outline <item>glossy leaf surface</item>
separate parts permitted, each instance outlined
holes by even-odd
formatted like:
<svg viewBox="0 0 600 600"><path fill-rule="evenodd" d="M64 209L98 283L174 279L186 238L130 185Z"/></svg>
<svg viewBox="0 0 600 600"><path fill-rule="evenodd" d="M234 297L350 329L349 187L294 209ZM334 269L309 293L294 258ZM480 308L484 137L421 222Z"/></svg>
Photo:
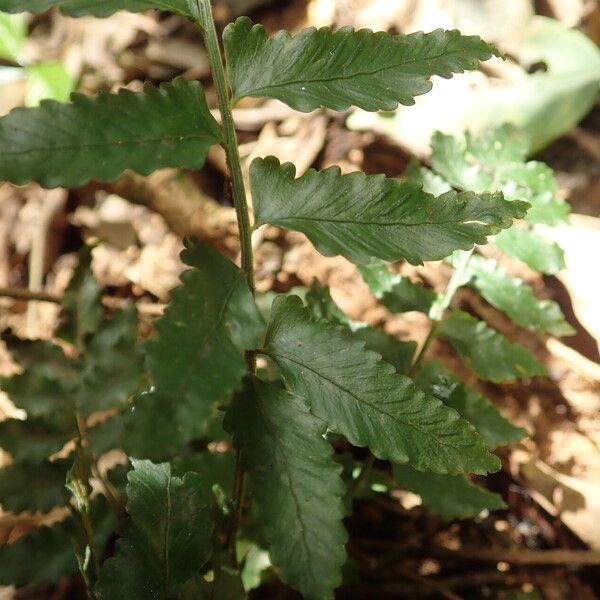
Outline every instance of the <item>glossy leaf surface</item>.
<svg viewBox="0 0 600 600"><path fill-rule="evenodd" d="M399 104L414 105L414 97L428 92L432 86L430 79L433 75L449 78L452 74L478 68L479 62L499 54L496 49L475 36L463 36L457 31L436 30L432 32L393 36L383 32L375 33L365 29L357 31L347 27L334 32L327 28L307 28L292 37L284 30L269 38L263 25L255 25L247 18L241 17L224 30L224 41L232 89L236 99L247 96L276 98L303 112L308 112L321 107L344 111L354 105L369 111L395 109Z"/></svg>
<svg viewBox="0 0 600 600"><path fill-rule="evenodd" d="M147 86L138 94L125 89L116 94L102 92L96 97L74 94L68 104L47 100L36 108L16 108L0 120L0 179L18 184L35 181L46 187L75 187L94 179L102 181L114 180L127 169L146 175L159 168L172 167L200 168L208 149L220 140L219 128L208 109L202 89L197 82L177 79L158 88Z"/></svg>
<svg viewBox="0 0 600 600"><path fill-rule="evenodd" d="M305 398L313 413L325 422L332 431L342 434L356 446L368 446L376 457L403 463L408 462L418 469L453 474L468 471L482 473L499 468L497 459L488 453L483 440L470 424L460 419L455 411L446 407L438 400L421 392L410 379L397 373L376 354L368 351L344 329L323 321L315 322L296 296L275 299L265 347L267 354L277 363L292 391Z"/></svg>
<svg viewBox="0 0 600 600"><path fill-rule="evenodd" d="M333 450L324 438L325 424L311 414L303 398L289 393L277 386L250 379L241 393L235 400L226 417L226 427L232 433L235 446L241 451L242 462L249 475L249 490L254 501L260 526L267 541L271 562L279 568L283 579L307 598L327 598L341 582L341 567L346 557L344 546L348 537L343 526L344 508L342 501L344 487L339 475L341 468L332 458Z"/></svg>
<svg viewBox="0 0 600 600"><path fill-rule="evenodd" d="M520 202L508 202L500 195L463 193L459 194L452 192L437 198L425 193L417 186L380 175L368 176L359 172L342 175L338 167L317 171L310 169L301 177L295 179L295 167L289 163L281 165L275 157L254 160L251 166L251 185L257 226L267 223L304 233L321 253L327 256L342 255L355 263L368 263L372 257L388 261L404 259L416 265L423 261L441 259L457 249L470 249L473 244L485 244L486 237L511 225L513 217L524 217L528 204Z"/></svg>

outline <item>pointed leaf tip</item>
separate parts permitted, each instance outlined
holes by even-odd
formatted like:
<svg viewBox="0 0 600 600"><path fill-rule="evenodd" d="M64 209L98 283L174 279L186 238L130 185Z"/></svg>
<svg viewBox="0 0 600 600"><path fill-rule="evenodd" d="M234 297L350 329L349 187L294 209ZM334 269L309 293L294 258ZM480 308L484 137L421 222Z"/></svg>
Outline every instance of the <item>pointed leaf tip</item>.
<svg viewBox="0 0 600 600"><path fill-rule="evenodd" d="M121 90L117 94L101 92L96 98L73 93L70 103L61 103L50 100L43 101L38 108L16 108L0 120L0 179L19 185L35 181L46 187L76 187L94 179L101 181L112 181L128 169L146 175L159 168L172 167L200 168L210 146L220 141L219 127L210 113L200 83L179 78L158 88L146 85L142 92L135 93L129 90Z"/></svg>
<svg viewBox="0 0 600 600"><path fill-rule="evenodd" d="M296 296L278 297L274 302L264 350L279 366L290 389L305 399L315 415L324 421L332 431L342 434L354 445L369 447L378 458L413 464L416 469L453 474L468 471L482 473L499 469L499 460L488 452L484 441L469 423L459 418L458 413L418 389L408 377L396 373L392 366L381 361L381 356L364 349L364 342L355 340L350 332L324 321L315 322Z"/></svg>
<svg viewBox="0 0 600 600"><path fill-rule="evenodd" d="M242 393L237 396L227 413L226 426L233 436L234 444L240 451L242 463L248 474L250 492L254 500L259 525L267 541L271 560L280 570L283 579L307 598L328 598L342 581L341 568L346 559L345 544L348 537L343 525L344 509L342 499L345 489L339 474L342 468L333 460L333 450L324 437L325 424L311 414L303 398L289 393L278 386L249 378Z"/></svg>
<svg viewBox="0 0 600 600"><path fill-rule="evenodd" d="M282 164L273 156L253 161L250 170L256 225L267 223L304 233L322 254L329 256L340 254L359 264L368 263L373 257L388 261L405 259L414 264L443 258L456 249L469 249L474 244L485 244L487 236L511 226L513 219L523 217L529 205L523 202L505 200L502 194L482 194L449 192L439 197L425 193L420 186L379 175L366 175L360 172L343 175L337 166L320 171L310 169L299 178L295 178L295 168L290 164Z"/></svg>
<svg viewBox="0 0 600 600"><path fill-rule="evenodd" d="M246 17L241 17L225 29L223 36L232 89L236 98L247 96L276 98L301 111L307 112L323 107L344 111L353 105L370 111L381 110L394 110L399 104L414 105L414 97L429 91L432 86L430 79L434 74L448 79L453 74L477 68L480 61L499 55L498 50L475 36L465 36L456 30L444 31L440 29L427 33L419 32L406 35L395 35L363 29L357 31L348 26L335 31L325 27L320 29L310 28L304 29L292 37L287 31L280 31L269 38L263 25L255 25Z"/></svg>
<svg viewBox="0 0 600 600"><path fill-rule="evenodd" d="M150 461L132 459L133 470L128 473L127 498L128 519L123 537L117 541L115 555L106 561L101 571L97 589L101 598L113 600L144 600L148 598L176 598L183 586L207 561L212 551L211 539L214 527L209 517L211 504L208 488L196 473L189 473L182 478L172 476L170 463L154 464Z"/></svg>

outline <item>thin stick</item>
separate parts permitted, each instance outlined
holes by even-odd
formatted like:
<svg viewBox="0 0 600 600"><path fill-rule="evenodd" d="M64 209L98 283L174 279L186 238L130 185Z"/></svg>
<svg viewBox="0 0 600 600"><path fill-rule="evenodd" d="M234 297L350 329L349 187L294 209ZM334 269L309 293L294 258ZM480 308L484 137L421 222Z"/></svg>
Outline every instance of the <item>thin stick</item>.
<svg viewBox="0 0 600 600"><path fill-rule="evenodd" d="M14 287L0 287L0 297L4 297L19 300L47 302L58 304L62 303L64 297L44 291L32 291L26 288ZM160 316L164 311L165 305L161 303L139 302L134 304L139 313L151 316ZM101 300L103 305L110 310L116 310L124 307L130 302L126 299L118 298L111 296L103 296Z"/></svg>

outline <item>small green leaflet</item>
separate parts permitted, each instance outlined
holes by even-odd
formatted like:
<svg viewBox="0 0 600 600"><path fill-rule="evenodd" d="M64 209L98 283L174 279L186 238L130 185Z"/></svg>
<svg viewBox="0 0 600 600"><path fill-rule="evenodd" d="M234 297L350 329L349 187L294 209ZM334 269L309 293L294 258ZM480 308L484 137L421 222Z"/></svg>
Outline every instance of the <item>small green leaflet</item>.
<svg viewBox="0 0 600 600"><path fill-rule="evenodd" d="M56 507L66 505L66 493L64 487L69 462L66 458L54 462L46 461L38 463L31 463L11 464L0 469L0 502L4 510L16 513L27 511L38 511L47 512ZM35 494L32 489L32 485L35 489Z"/></svg>
<svg viewBox="0 0 600 600"><path fill-rule="evenodd" d="M146 85L143 92L137 93L122 89L118 94L102 92L95 98L73 93L71 103L65 104L49 100L43 101L38 108L16 108L0 120L0 179L17 184L35 181L46 187L76 187L92 179L111 182L127 169L146 175L159 168L174 167L200 168L210 146L220 141L220 129L208 109L200 83L178 79L157 88Z"/></svg>
<svg viewBox="0 0 600 600"><path fill-rule="evenodd" d="M242 393L237 396L227 414L226 427L233 435L234 444L241 452L242 463L249 476L249 488L254 501L258 519L266 541L272 563L278 567L284 580L309 599L330 598L335 588L342 583L341 568L346 558L344 546L348 538L343 526L344 508L342 499L345 489L339 475L342 468L332 459L333 450L324 437L326 424L312 415L303 398L290 394L278 386L249 379Z"/></svg>
<svg viewBox="0 0 600 600"><path fill-rule="evenodd" d="M499 510L507 507L500 496L474 484L464 475L444 475L415 471L411 466L394 464L392 468L394 477L398 483L420 496L424 506L428 508L432 513L437 514L448 520L459 518L475 517L484 510Z"/></svg>
<svg viewBox="0 0 600 600"><path fill-rule="evenodd" d="M477 289L490 304L509 315L516 323L528 329L548 332L557 336L571 335L576 332L566 321L561 309L557 303L551 300L539 300L535 295L532 288L519 278L510 276L492 260L487 260L480 256L474 255L469 262L468 271L472 278L471 285Z"/></svg>
<svg viewBox="0 0 600 600"><path fill-rule="evenodd" d="M391 313L418 311L428 315L437 295L433 290L412 281L408 278L390 272L385 264L374 261L369 264L359 266L359 270L365 282L371 291Z"/></svg>
<svg viewBox="0 0 600 600"><path fill-rule="evenodd" d="M473 390L454 376L440 363L436 361L428 361L418 372L415 382L425 393L438 397L447 405L453 408L465 419L472 423L491 449L519 441L528 434L523 428L514 426L509 420L502 416L494 404L489 400Z"/></svg>
<svg viewBox="0 0 600 600"><path fill-rule="evenodd" d="M74 523L72 517L48 527L44 526L38 527L28 534L11 543L0 546L0 584L20 587L28 585L36 586L55 583L60 577L77 573L77 564L73 548L72 539L75 533Z"/></svg>
<svg viewBox="0 0 600 600"><path fill-rule="evenodd" d="M15 463L28 462L34 463L43 461L53 454L60 451L68 441L78 435L74 418L70 426L66 424L64 427L56 427L51 423L47 423L46 419L29 417L25 420L9 419L0 422L0 447L10 453Z"/></svg>
<svg viewBox="0 0 600 600"><path fill-rule="evenodd" d="M529 202L532 206L525 219L531 223L543 223L551 226L565 223L570 209L569 204L558 196L558 188L551 169L547 165L535 161L525 162L528 150L528 144L512 126L507 125L495 128L475 138L467 132L464 138L455 137L437 132L432 138L431 145L432 149L431 162L436 175L441 177L449 184L458 189L471 190L478 193L486 191L501 191L508 200L520 199ZM428 171L424 169L420 172L421 181L429 186L439 187L431 177L424 174ZM412 171L412 177L419 176L418 172Z"/></svg>
<svg viewBox="0 0 600 600"><path fill-rule="evenodd" d="M338 166L319 171L310 169L300 178L295 179L295 167L289 163L281 165L275 157L254 160L250 168L251 184L256 219L255 228L266 223L305 233L318 250L326 256L342 255L356 263L368 263L373 257L388 261L405 259L414 264L443 258L456 249L469 249L475 244L485 244L487 236L511 226L513 218L523 218L529 205L520 201L508 202L499 194L449 193L436 198L422 191L419 186L378 175L368 176L360 172L342 175Z"/></svg>
<svg viewBox="0 0 600 600"><path fill-rule="evenodd" d="M376 354L365 350L362 342L353 339L351 333L338 326L322 321L315 322L297 296L275 298L264 351L277 363L292 391L305 398L313 413L325 422L331 431L342 434L355 446L368 446L376 457L403 463L408 462L418 469L453 474L469 471L483 473L499 468L498 459L487 452L484 441L470 424L460 419L455 411L444 406L439 400L424 394L405 376L398 374Z"/></svg>
<svg viewBox="0 0 600 600"><path fill-rule="evenodd" d="M492 238L493 243L505 253L525 263L534 270L547 274L555 274L565 268L564 253L560 246L543 235L530 229L519 227L514 227L509 230L504 231Z"/></svg>
<svg viewBox="0 0 600 600"><path fill-rule="evenodd" d="M91 270L92 253L90 247L84 246L79 252L77 265L63 296L58 328L56 332L57 336L74 345L81 351L84 347L87 336L95 332L102 321L102 307L100 290Z"/></svg>
<svg viewBox="0 0 600 600"><path fill-rule="evenodd" d="M394 110L399 104L412 105L416 96L426 93L432 88L431 77L437 75L448 79L454 74L478 68L480 61L499 55L498 50L475 36L463 36L457 31L444 31L439 29L429 33L418 32L407 35L392 35L382 32L375 33L366 29L355 31L347 26L333 33L329 28L306 28L293 37L284 30L269 38L263 25L254 25L250 19L242 16L225 29L223 36L231 85L236 100L246 96L277 98L298 111L308 112L324 106L339 111L355 106L371 111L382 110Z"/></svg>
<svg viewBox="0 0 600 600"><path fill-rule="evenodd" d="M305 297L305 302L315 319L324 319L348 327L355 338L365 342L365 348L381 355L384 361L392 365L400 373L407 373L417 346L416 342L399 340L383 331L370 326L366 323L351 321L334 302L327 286L323 286L315 279Z"/></svg>
<svg viewBox="0 0 600 600"><path fill-rule="evenodd" d="M185 16L191 16L187 0L0 0L0 10L11 13L28 11L38 14L46 11L53 7L58 7L66 16L78 17L88 15L99 17L106 17L118 11L125 10L132 12L140 12L152 9L156 9L173 12Z"/></svg>
<svg viewBox="0 0 600 600"><path fill-rule="evenodd" d="M76 403L79 411L86 417L94 412L118 407L124 409L130 396L140 390L143 373L143 357L137 345L137 312L134 305L114 312L110 319L102 322L95 334L90 340L82 359L80 379L76 397Z"/></svg>
<svg viewBox="0 0 600 600"><path fill-rule="evenodd" d="M129 516L124 535L117 541L115 555L106 561L101 571L97 590L102 600L146 600L150 598L165 600L177 597L183 586L207 561L212 549L211 537L214 527L209 517L210 501L204 484L196 474L190 472L183 478L173 477L169 463L155 465L149 461L132 459L133 470L128 473L127 498L127 508Z"/></svg>
<svg viewBox="0 0 600 600"><path fill-rule="evenodd" d="M468 360L469 364L482 379L498 382L547 374L545 367L538 362L531 352L519 344L511 343L500 334L483 322L462 311L456 310L440 323L439 333L448 339L457 351Z"/></svg>
<svg viewBox="0 0 600 600"><path fill-rule="evenodd" d="M0 378L0 387L10 398L17 407L26 411L29 418L43 420L48 426L61 431L70 430L75 420L72 398L77 385L78 373L75 363L67 358L61 348L48 342L39 340L31 341L21 340L9 333L3 333L2 337L14 358L24 371L10 377Z"/></svg>
<svg viewBox="0 0 600 600"><path fill-rule="evenodd" d="M31 107L38 106L42 100L49 99L55 100L61 102L68 102L71 93L75 90L76 82L72 77L63 63L59 61L41 61L32 65L26 66L27 82L27 90L25 100L25 105Z"/></svg>
<svg viewBox="0 0 600 600"><path fill-rule="evenodd" d="M193 268L182 275L182 284L172 292L172 300L164 315L156 324L156 335L147 343L147 366L154 384L151 392L139 398L132 416L132 427L137 419L141 427L135 438L144 445L139 449L152 456L160 455L157 440L162 440L172 448L185 445L194 438L202 435L220 403L225 403L239 386L246 371L243 350L257 347L264 325L243 274L234 264L210 246L189 239L182 255L183 262ZM170 414L168 427L172 428L171 434L165 434L165 424L155 416L163 412Z"/></svg>

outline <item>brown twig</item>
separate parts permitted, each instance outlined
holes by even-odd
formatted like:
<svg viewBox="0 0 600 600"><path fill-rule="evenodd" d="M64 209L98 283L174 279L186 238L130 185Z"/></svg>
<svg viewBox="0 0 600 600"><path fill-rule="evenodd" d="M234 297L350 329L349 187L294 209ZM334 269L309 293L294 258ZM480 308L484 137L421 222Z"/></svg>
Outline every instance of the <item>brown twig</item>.
<svg viewBox="0 0 600 600"><path fill-rule="evenodd" d="M62 297L58 295L43 291L32 291L26 288L14 287L0 287L0 297L10 298L18 300L37 301L60 304L62 301ZM140 313L150 316L161 316L164 310L165 305L161 303L139 302L134 304ZM128 304L128 300L111 296L102 296L102 304L108 309L115 310L123 308Z"/></svg>

